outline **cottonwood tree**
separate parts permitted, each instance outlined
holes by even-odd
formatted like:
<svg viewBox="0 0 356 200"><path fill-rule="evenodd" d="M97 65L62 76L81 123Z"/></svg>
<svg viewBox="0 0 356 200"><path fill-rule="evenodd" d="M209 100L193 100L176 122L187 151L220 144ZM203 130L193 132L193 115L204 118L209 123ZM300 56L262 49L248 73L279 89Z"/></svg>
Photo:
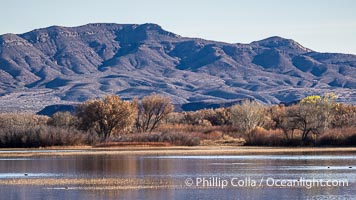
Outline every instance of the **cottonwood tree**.
<svg viewBox="0 0 356 200"><path fill-rule="evenodd" d="M138 102L138 113L136 121L136 127L138 131L143 132L151 132L159 126L160 122L168 116L174 109L173 105L171 103L170 98L161 96L159 95L151 95L143 98L139 104Z"/></svg>
<svg viewBox="0 0 356 200"><path fill-rule="evenodd" d="M137 107L135 103L121 100L118 96L114 95L110 95L112 96L107 96L103 99L99 100L90 100L83 103L78 107L76 115L79 120L79 127L84 130L89 130L91 129L95 131L105 139L109 137L114 133L121 133L130 130L134 123L137 115Z"/></svg>
<svg viewBox="0 0 356 200"><path fill-rule="evenodd" d="M354 105L349 105L338 103L333 107L332 114L333 112L333 117L331 121L331 124L332 128L352 127L356 127L356 106Z"/></svg>
<svg viewBox="0 0 356 200"><path fill-rule="evenodd" d="M269 111L270 111L270 119L272 120L274 128L282 130L285 136L287 141L293 140L294 132L297 129L296 124L293 120L290 120L289 115L289 111L291 107L286 107L283 105L278 105L276 106L272 106Z"/></svg>
<svg viewBox="0 0 356 200"><path fill-rule="evenodd" d="M253 136L253 130L257 128L258 126L262 126L264 124L265 120L265 110L264 106L259 103L255 101L254 101L247 100L242 102L242 104L233 106L230 111L231 113L231 118L233 125L239 129L239 130L247 135L249 140L251 140Z"/></svg>
<svg viewBox="0 0 356 200"><path fill-rule="evenodd" d="M296 128L302 132L302 141L306 141L308 139L308 135L311 133L317 136L329 127L332 117L332 110L335 105L336 96L332 94L326 94L322 97L318 96L309 96L301 100L299 104L291 107L288 110L288 115L289 121L295 124Z"/></svg>
<svg viewBox="0 0 356 200"><path fill-rule="evenodd" d="M74 116L69 112L56 112L48 121L48 125L59 127L68 128L75 127L78 123L77 118Z"/></svg>

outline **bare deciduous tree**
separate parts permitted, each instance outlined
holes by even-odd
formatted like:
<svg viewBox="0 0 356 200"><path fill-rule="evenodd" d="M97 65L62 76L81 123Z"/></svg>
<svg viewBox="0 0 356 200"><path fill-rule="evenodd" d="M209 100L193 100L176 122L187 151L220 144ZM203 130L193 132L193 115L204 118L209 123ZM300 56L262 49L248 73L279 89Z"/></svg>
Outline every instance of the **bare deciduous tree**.
<svg viewBox="0 0 356 200"><path fill-rule="evenodd" d="M236 105L232 107L231 108L231 118L234 126L236 126L240 131L248 135L249 140L251 140L253 135L253 131L256 127L261 126L264 124L265 120L265 110L264 106L255 101L246 100L240 105Z"/></svg>
<svg viewBox="0 0 356 200"><path fill-rule="evenodd" d="M172 112L174 108L172 104L171 103L170 98L161 96L159 95L150 95L152 96L147 96L143 98L139 104L139 108L138 115L136 121L136 127L138 131L143 132L150 132L156 128L157 128L159 124L168 114Z"/></svg>
<svg viewBox="0 0 356 200"><path fill-rule="evenodd" d="M114 132L124 132L130 129L135 121L137 113L137 108L135 104L131 102L121 100L117 95L106 96L103 100L90 100L85 102L79 106L76 115L78 117L81 129L86 130L92 129L94 130L105 139L112 135Z"/></svg>
<svg viewBox="0 0 356 200"><path fill-rule="evenodd" d="M76 126L78 122L77 123L77 118L74 116L69 112L56 112L48 121L48 125L54 126L57 127L69 128L74 127Z"/></svg>
<svg viewBox="0 0 356 200"><path fill-rule="evenodd" d="M288 117L290 107L286 107L283 105L279 105L277 106L272 106L270 109L270 117L273 123L273 127L282 130L285 136L287 141L293 140L294 131L297 129L296 124L295 125L294 121L290 120L289 115Z"/></svg>

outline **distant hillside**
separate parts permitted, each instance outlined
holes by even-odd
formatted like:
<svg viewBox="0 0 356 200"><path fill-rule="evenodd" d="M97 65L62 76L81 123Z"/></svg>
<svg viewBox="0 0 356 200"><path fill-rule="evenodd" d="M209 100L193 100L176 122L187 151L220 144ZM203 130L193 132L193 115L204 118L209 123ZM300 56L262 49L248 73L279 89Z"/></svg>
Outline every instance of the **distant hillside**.
<svg viewBox="0 0 356 200"><path fill-rule="evenodd" d="M256 99L265 103L291 102L312 94L322 94L326 92L336 92L343 102L356 103L356 55L330 53L318 53L302 46L293 40L277 37L273 37L247 44L234 44L212 41L196 38L186 38L164 30L157 24L124 24L89 24L72 28L54 26L18 35L8 34L0 35L0 108L4 111L37 111L50 104L69 104L114 93L124 98L140 97L153 93L157 93L170 96L175 104L183 104L194 105L201 102L219 105L247 98Z"/></svg>

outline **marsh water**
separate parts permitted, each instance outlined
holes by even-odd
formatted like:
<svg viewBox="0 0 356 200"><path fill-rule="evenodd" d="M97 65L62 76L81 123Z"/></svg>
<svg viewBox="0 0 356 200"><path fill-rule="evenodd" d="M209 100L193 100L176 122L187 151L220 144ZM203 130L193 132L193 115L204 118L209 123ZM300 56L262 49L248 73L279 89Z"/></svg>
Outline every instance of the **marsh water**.
<svg viewBox="0 0 356 200"><path fill-rule="evenodd" d="M100 189L70 186L41 184L37 185L0 184L0 199L142 199L273 199L356 199L356 155L352 153L331 153L305 154L300 153L296 154L274 154L214 156L198 155L157 156L137 155L89 155L22 157L13 157L0 158L0 181L22 179L43 179L43 183L48 179L54 180L69 179L104 179L108 178L143 179L150 178L170 180L174 183L173 187L132 188L124 189L116 188ZM324 181L324 186L315 184L309 185L313 181ZM330 181L328 187L326 181Z"/></svg>

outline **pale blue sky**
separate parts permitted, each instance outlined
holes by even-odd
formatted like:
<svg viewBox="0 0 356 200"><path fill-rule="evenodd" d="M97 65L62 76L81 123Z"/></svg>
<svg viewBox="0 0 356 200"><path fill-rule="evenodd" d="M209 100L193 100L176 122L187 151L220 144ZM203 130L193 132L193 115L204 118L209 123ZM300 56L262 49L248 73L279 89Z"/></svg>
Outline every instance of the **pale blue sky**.
<svg viewBox="0 0 356 200"><path fill-rule="evenodd" d="M0 34L9 33L23 33L37 28L41 28L53 25L70 26L76 26L96 22L133 23L157 23L167 30L183 36L192 37L200 37L205 39L236 43L248 43L275 35L296 40L304 46L320 52L339 52L356 54L356 0L231 0L139 0L44 0L0 0L1 5L0 18Z"/></svg>

